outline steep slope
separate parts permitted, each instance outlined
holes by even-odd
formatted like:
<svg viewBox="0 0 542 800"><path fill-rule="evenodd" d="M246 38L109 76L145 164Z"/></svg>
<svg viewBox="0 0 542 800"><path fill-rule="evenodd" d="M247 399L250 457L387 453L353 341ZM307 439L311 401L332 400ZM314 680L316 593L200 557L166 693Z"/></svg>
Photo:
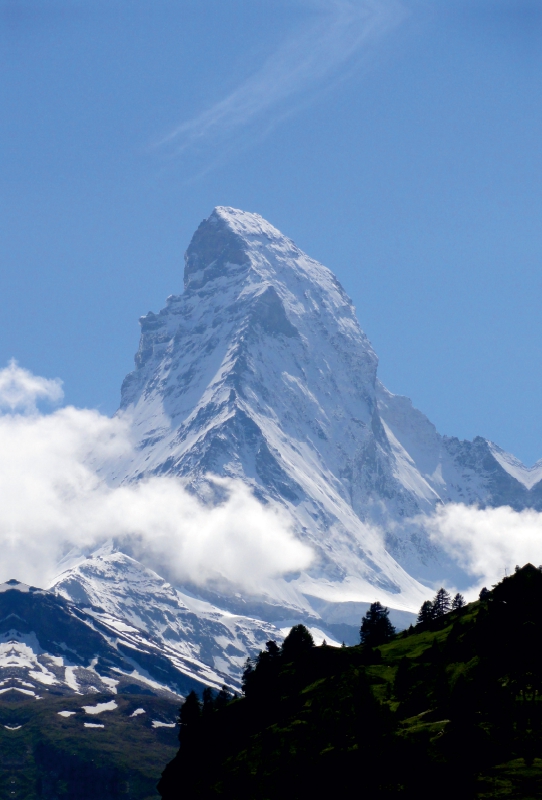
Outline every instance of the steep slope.
<svg viewBox="0 0 542 800"><path fill-rule="evenodd" d="M59 695L88 694L104 692L114 695L121 693L157 694L172 698L209 685L217 688L232 681L227 674L219 671L149 635L141 625L137 627L101 608L91 607L84 609L63 598L57 593L45 591L12 580L0 586L0 695L11 693L39 698L48 693Z"/></svg>
<svg viewBox="0 0 542 800"><path fill-rule="evenodd" d="M517 510L530 507L541 509L542 463L538 462L529 469L512 455L505 452L495 444L481 437L477 437L472 441L439 435L435 428L421 412L414 408L408 398L390 394L377 380L378 410L389 440L394 448L396 463L407 462L411 471L422 477L441 502L460 502L482 506L509 505Z"/></svg>

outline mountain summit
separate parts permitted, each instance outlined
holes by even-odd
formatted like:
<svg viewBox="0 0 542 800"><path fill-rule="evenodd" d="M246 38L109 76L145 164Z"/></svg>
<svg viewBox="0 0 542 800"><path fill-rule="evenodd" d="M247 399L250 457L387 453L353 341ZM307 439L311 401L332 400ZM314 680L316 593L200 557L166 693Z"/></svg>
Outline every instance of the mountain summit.
<svg viewBox="0 0 542 800"><path fill-rule="evenodd" d="M142 333L134 371L123 381L121 405L131 416L140 441L135 459L116 465L114 482L134 481L150 475L183 475L198 494L204 494L209 474L242 479L263 502L276 501L287 511L296 535L311 546L316 557L309 571L262 587L262 599L283 607L330 614L343 623L376 593L394 609L414 609L426 592L413 577L431 577L442 555L415 521L418 515L432 512L437 504L450 501L522 507L540 502L542 465L529 470L484 438L468 442L440 436L426 417L405 398L390 394L377 379L377 357L357 320L352 303L331 271L311 258L259 215L219 206L196 230L185 255L184 294L170 296L164 309L157 314L150 312L140 320Z"/></svg>
<svg viewBox="0 0 542 800"><path fill-rule="evenodd" d="M135 371L124 380L121 406L129 412L140 437L139 456L131 463L120 466L115 479L136 480L144 476L170 474L187 477L197 492L210 473L245 480L261 500L279 502L287 511L297 535L310 544L316 555L313 567L305 574L261 588L273 603L312 610L311 596L325 602L371 600L376 587L399 608L407 608L419 600L422 589L392 558L371 526L371 507L386 497L392 503L419 509L392 473L390 445L379 416L376 379L377 357L357 321L353 305L331 271L303 253L295 244L259 216L220 206L199 227L187 249L183 295L168 297L166 309L141 319L142 335ZM434 493L426 486L422 500L428 507Z"/></svg>

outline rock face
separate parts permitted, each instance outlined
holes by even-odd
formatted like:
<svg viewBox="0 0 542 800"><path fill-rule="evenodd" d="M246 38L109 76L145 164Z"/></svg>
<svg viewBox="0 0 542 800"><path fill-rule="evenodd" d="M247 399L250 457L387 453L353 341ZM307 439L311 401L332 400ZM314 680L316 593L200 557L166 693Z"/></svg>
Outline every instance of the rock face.
<svg viewBox="0 0 542 800"><path fill-rule="evenodd" d="M310 612L310 596L320 597L326 582L325 600L371 600L376 587L400 609L419 602L422 590L389 554L367 523L389 509L394 517L407 506L414 513L422 506L429 508L435 493L423 482L418 498L406 489L393 473L393 454L378 412L376 385L377 358L356 319L353 305L331 272L300 251L292 242L257 215L219 207L198 229L186 253L185 293L169 298L165 310L142 318L142 337L134 371L124 380L121 407L131 414L139 438L138 455L131 463L118 464L113 480L132 481L151 475L183 475L198 492L209 473L243 479L263 501L273 500L286 507L298 535L310 544L318 557L310 572L274 586L268 600Z"/></svg>
<svg viewBox="0 0 542 800"><path fill-rule="evenodd" d="M542 461L530 469L482 437L470 442L439 435L434 426L407 398L390 394L377 379L377 357L357 321L352 303L332 273L298 249L295 244L258 215L219 206L198 228L187 250L183 294L170 296L164 309L141 318L142 335L134 370L123 382L121 408L131 417L137 441L136 456L110 467L106 478L116 485L155 475L182 476L200 497L208 496L209 474L241 479L262 502L278 502L290 517L295 534L316 552L312 567L303 573L275 580L257 596L238 599L233 590L219 596L199 591L218 614L217 607L282 626L289 620L303 620L330 632L333 625L358 625L361 614L376 597L399 613L416 611L429 592L417 581L440 577L450 569L437 543L430 542L417 518L432 512L438 503L457 502L542 508ZM129 583L118 577L115 601L96 567L87 563L62 576L56 590L75 601L81 589L93 596L92 603L130 620ZM176 606L181 619L193 612L205 627L210 619L201 609L190 608L189 594L163 588L164 609ZM170 614L142 623L149 592L143 588L133 604L145 630L164 638ZM239 663L224 659L224 671L238 676ZM181 626L170 636L190 639L189 629ZM264 624L247 649L269 633ZM126 563L108 562L121 575ZM245 622L234 635L236 648ZM194 636L197 642L206 636L200 629ZM198 658L202 653L188 650L185 655ZM94 588L89 590L90 571Z"/></svg>

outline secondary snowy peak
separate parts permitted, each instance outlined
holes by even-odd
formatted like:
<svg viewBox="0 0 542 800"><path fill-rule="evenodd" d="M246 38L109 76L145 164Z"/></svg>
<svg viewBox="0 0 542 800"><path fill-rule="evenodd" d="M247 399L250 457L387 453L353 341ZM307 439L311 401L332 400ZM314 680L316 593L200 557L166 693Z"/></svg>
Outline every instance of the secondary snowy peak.
<svg viewBox="0 0 542 800"><path fill-rule="evenodd" d="M225 612L204 601L177 590L157 574L133 559L105 545L90 556L77 559L74 565L61 572L53 582L51 589L55 594L78 605L101 622L132 638L135 647L140 648L139 639L145 642L150 640L159 648L163 658L188 679L219 688L225 682L239 688L245 659L263 648L267 639L282 639L279 629L271 624L243 616Z"/></svg>
<svg viewBox="0 0 542 800"><path fill-rule="evenodd" d="M529 468L512 455L482 437L476 437L471 441L440 435L432 423L407 398L392 394L377 380L377 393L379 414L395 453L396 463L403 473L402 482L406 485L408 480L420 497L425 489L441 502L458 502L483 506L509 505L518 510L529 507L542 509L542 461Z"/></svg>
<svg viewBox="0 0 542 800"><path fill-rule="evenodd" d="M185 694L192 689L210 685L220 686L228 677L214 672L207 666L194 663L185 664L178 653L173 653L136 628L113 616L90 609L84 610L56 594L27 586L14 579L0 586L0 694L25 695L38 699L48 692L55 694L121 693Z"/></svg>

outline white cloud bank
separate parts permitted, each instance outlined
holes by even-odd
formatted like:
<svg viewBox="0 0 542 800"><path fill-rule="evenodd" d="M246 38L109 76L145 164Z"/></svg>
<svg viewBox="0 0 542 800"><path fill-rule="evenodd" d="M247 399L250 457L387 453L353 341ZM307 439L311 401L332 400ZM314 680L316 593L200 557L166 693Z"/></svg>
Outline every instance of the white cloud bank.
<svg viewBox="0 0 542 800"><path fill-rule="evenodd" d="M442 546L445 550L474 581L473 591L485 585L490 586L502 579L506 572L511 573L516 564L522 566L529 561L536 566L542 564L542 513L529 509L518 512L507 506L483 509L454 503L439 507L432 516L422 521L434 541Z"/></svg>
<svg viewBox="0 0 542 800"><path fill-rule="evenodd" d="M93 466L131 451L129 419L122 416L108 418L97 411L66 407L44 414L36 408L40 400L59 402L62 398L61 383L35 376L12 361L0 374L0 409L9 411L0 415L0 582L12 578L44 587L54 576L57 562L71 547L92 548L110 538L131 544L131 549L152 561L166 563L174 577L200 585L223 578L244 589L256 591L266 579L308 567L312 559L312 551L293 536L287 520L278 508L261 505L240 481L217 479L228 492L228 500L214 507L205 506L185 489L182 481L169 477L157 477L132 485L110 488Z"/></svg>
<svg viewBox="0 0 542 800"><path fill-rule="evenodd" d="M278 507L261 505L241 481L215 479L227 493L229 499L216 506L205 506L186 490L181 479L160 476L134 484L112 488L104 482L96 466L132 452L129 418L121 415L110 419L94 410L65 407L46 414L37 410L40 402L59 403L62 398L61 382L35 376L12 361L0 374L0 582L13 577L43 587L55 576L57 562L71 548L91 549L112 538L148 563L165 564L176 579L202 585L224 579L248 591L257 592L267 579L309 567L313 552L293 536L287 516ZM542 514L529 509L518 513L507 507L485 509L459 504L440 506L432 516L417 520L473 580L473 591L496 582L517 564L542 564Z"/></svg>

